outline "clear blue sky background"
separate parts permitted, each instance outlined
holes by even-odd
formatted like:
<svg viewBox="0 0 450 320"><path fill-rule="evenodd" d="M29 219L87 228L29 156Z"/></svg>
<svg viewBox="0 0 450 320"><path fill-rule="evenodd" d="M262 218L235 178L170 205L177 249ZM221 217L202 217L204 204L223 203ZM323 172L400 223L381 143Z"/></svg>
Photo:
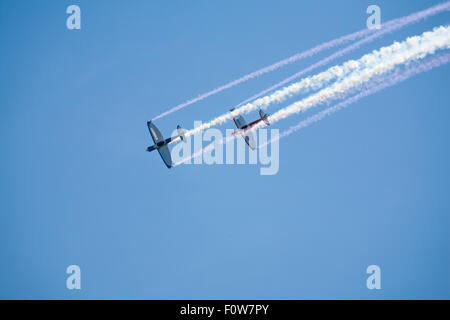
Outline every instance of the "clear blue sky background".
<svg viewBox="0 0 450 320"><path fill-rule="evenodd" d="M261 176L256 165L226 166L189 165L167 170L157 154L144 152L151 141L145 122L170 107L252 71L336 37L365 28L368 4L379 4L384 21L427 8L438 1L264 1L22 1L0 0L0 275L0 298L88 298L210 299L215 298L305 299L450 298L449 197L449 66L441 67L370 97L322 121L280 141L280 170L276 176ZM179 123L190 129L194 120L207 120L262 89L331 53L327 51L215 96L156 122L166 135ZM336 64L450 21L448 12L389 35L338 60ZM66 28L66 7L77 3L82 9L82 30L72 32ZM82 290L68 291L65 286L67 265L78 264L82 271ZM366 268L375 263L382 269L382 290L366 289ZM275 124L281 130L305 117L299 116Z"/></svg>

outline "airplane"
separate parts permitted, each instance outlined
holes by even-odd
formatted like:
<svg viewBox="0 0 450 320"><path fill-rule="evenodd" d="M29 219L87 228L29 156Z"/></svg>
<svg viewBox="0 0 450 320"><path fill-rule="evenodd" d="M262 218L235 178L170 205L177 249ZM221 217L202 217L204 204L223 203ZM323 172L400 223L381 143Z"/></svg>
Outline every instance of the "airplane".
<svg viewBox="0 0 450 320"><path fill-rule="evenodd" d="M153 121L148 121L147 124L150 134L154 142L154 145L147 148L146 151L150 152L154 150L158 150L159 154L166 165L169 169L172 167L172 160L170 152L168 148L168 145L177 141L180 139L184 142L186 142L185 134L186 132L179 124L177 127L178 135L176 136L165 139L159 130L152 122Z"/></svg>
<svg viewBox="0 0 450 320"><path fill-rule="evenodd" d="M255 140L254 137L253 132L247 130L252 128L253 126L262 121L268 126L270 125L268 118L269 115L264 113L261 109L259 111L260 119L254 121L249 124L247 124L244 118L240 115L238 117L234 117L233 119L237 128L240 129L240 132L245 141L252 150L255 150L256 146ZM231 112L235 110L234 108L229 111ZM237 134L236 130L233 134L233 135Z"/></svg>

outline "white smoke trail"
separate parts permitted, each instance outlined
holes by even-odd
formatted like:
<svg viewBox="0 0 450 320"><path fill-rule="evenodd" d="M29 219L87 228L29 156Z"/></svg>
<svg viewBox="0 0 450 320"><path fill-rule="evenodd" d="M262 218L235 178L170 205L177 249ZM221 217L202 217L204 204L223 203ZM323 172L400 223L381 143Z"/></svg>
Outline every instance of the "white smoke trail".
<svg viewBox="0 0 450 320"><path fill-rule="evenodd" d="M346 47L323 59L313 64L289 77L256 94L236 105L233 109L237 109L239 107L259 98L272 91L324 65L352 51L357 49L364 44L371 42L387 33L391 33L401 28L411 24L416 23L423 19L429 17L431 12L435 14L442 11L439 10L450 10L450 2L448 2L434 7L400 19L396 19L395 23L385 25L377 32L353 44Z"/></svg>
<svg viewBox="0 0 450 320"><path fill-rule="evenodd" d="M428 43L434 39L428 39L428 33L424 33L421 37L412 37L401 43L395 42L390 46L382 48L364 56L358 60L351 60L339 66L332 67L325 71L314 76L308 77L277 91L272 94L245 105L240 108L228 113L222 115L187 132L185 136L190 136L216 125L221 124L235 116L255 110L259 108L264 108L273 103L280 102L309 88L319 88L326 84L333 79L345 79L350 74L360 75L359 71L385 64L386 60L393 59L398 56L413 53L412 48L408 43L413 43L420 40L420 45L416 46L416 51L419 50L421 45ZM273 120L274 116L268 118ZM442 36L439 32L437 36Z"/></svg>
<svg viewBox="0 0 450 320"><path fill-rule="evenodd" d="M381 30L377 31L373 29L366 29L326 42L311 49L296 54L288 58L246 75L210 91L202 94L195 98L191 99L168 110L153 118L152 121L156 120L204 99L210 96L235 86L251 79L273 71L283 66L294 62L304 58L312 56L326 49L330 48L352 41L359 39L368 35L374 33L373 37L369 37L367 41L359 43L355 48L366 42L370 41L378 37L387 32L391 32L405 25L415 23L444 11L450 10L450 1L448 1L410 15L389 21L381 25ZM298 73L290 80L286 79L286 82L279 83L275 86L268 89L270 91L300 76L305 73ZM269 91L264 91L256 96L258 97ZM317 67L337 57L337 56L321 64L316 66ZM347 52L354 49L349 48ZM345 54L343 51L339 56ZM248 102L245 101L238 106ZM304 72L311 71L311 69Z"/></svg>
<svg viewBox="0 0 450 320"><path fill-rule="evenodd" d="M395 73L385 77L381 77L376 85L372 85L366 88L358 94L320 112L304 120L284 131L276 138L274 138L264 144L259 145L258 148L261 148L273 142L289 135L314 123L319 121L328 116L358 101L362 98L376 93L386 88L406 80L418 74L446 64L450 62L450 53L445 53L431 59L431 60L411 65L401 73Z"/></svg>
<svg viewBox="0 0 450 320"><path fill-rule="evenodd" d="M436 28L431 32L425 32L420 36L411 37L401 43L393 43L399 50L395 50L395 54L387 54L390 49L383 48L373 53L380 63L351 74L346 78L341 81L330 86L307 98L293 104L279 111L269 118L270 123L276 122L294 113L306 110L319 104L330 100L363 84L377 76L385 74L400 65L423 59L430 54L434 54L437 50L450 48L450 27L443 27ZM175 166L194 158L213 148L213 143L211 145L182 160L175 164ZM216 145L220 145L227 142L235 137L229 137L220 141ZM249 130L253 131L264 125L261 123L256 125ZM366 55L370 61L375 56Z"/></svg>
<svg viewBox="0 0 450 320"><path fill-rule="evenodd" d="M330 99L337 94L341 93L370 80L376 76L393 70L396 66L425 58L428 54L434 54L437 50L450 48L450 26L442 26L431 31L425 32L421 36L409 37L406 41L392 45L400 48L393 54L386 54L385 48L375 51L370 55L366 55L369 60L376 59L380 62L372 66L353 73L340 81L308 97L278 111L268 118L269 123L274 123L295 113L306 110ZM263 124L259 123L251 129L255 130L263 126Z"/></svg>

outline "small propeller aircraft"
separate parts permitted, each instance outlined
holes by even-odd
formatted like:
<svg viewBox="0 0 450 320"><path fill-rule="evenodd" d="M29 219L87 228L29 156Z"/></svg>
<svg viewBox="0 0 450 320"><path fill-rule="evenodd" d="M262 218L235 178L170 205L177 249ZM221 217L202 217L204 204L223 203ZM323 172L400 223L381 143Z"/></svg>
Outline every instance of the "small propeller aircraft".
<svg viewBox="0 0 450 320"><path fill-rule="evenodd" d="M238 117L234 117L233 119L237 128L240 129L240 132L245 141L252 150L255 150L256 146L255 140L254 137L253 132L247 130L252 128L253 126L262 121L268 126L270 124L268 120L269 115L265 113L260 109L259 111L260 119L254 121L248 124L246 122L244 118L240 115ZM231 112L234 111L234 108L229 111ZM233 134L233 135L237 134L236 130Z"/></svg>
<svg viewBox="0 0 450 320"><path fill-rule="evenodd" d="M168 168L172 168L172 160L168 145L177 141L180 139L184 142L186 142L185 134L186 132L179 124L177 127L178 135L176 136L165 139L159 130L152 122L153 121L148 121L147 124L150 134L154 142L154 145L147 148L147 151L150 152L157 149L162 159Z"/></svg>

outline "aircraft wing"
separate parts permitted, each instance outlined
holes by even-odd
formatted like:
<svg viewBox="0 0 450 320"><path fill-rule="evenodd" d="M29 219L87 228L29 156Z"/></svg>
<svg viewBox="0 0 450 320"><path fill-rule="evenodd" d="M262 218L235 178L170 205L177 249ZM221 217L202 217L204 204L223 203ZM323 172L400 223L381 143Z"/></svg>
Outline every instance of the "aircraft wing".
<svg viewBox="0 0 450 320"><path fill-rule="evenodd" d="M172 161L170 152L167 146L168 145L165 145L159 148L158 147L158 151L162 159L168 168L171 168L172 166Z"/></svg>
<svg viewBox="0 0 450 320"><path fill-rule="evenodd" d="M150 134L155 144L164 140L163 136L156 126L150 121L147 122L147 123Z"/></svg>
<svg viewBox="0 0 450 320"><path fill-rule="evenodd" d="M256 146L256 144L253 132L249 131L251 132L248 132L242 133L242 135L244 138L244 139L248 145L252 150L255 150Z"/></svg>
<svg viewBox="0 0 450 320"><path fill-rule="evenodd" d="M242 132L241 130L241 134L245 141L253 151L256 147L256 144L253 132L249 131L250 132ZM242 130L244 129L245 130L248 126L245 120L242 116L240 116L233 118L233 119L238 129Z"/></svg>
<svg viewBox="0 0 450 320"><path fill-rule="evenodd" d="M235 123L239 130L240 129L241 129L247 125L246 121L245 120L242 116L237 117L233 118L233 119Z"/></svg>

